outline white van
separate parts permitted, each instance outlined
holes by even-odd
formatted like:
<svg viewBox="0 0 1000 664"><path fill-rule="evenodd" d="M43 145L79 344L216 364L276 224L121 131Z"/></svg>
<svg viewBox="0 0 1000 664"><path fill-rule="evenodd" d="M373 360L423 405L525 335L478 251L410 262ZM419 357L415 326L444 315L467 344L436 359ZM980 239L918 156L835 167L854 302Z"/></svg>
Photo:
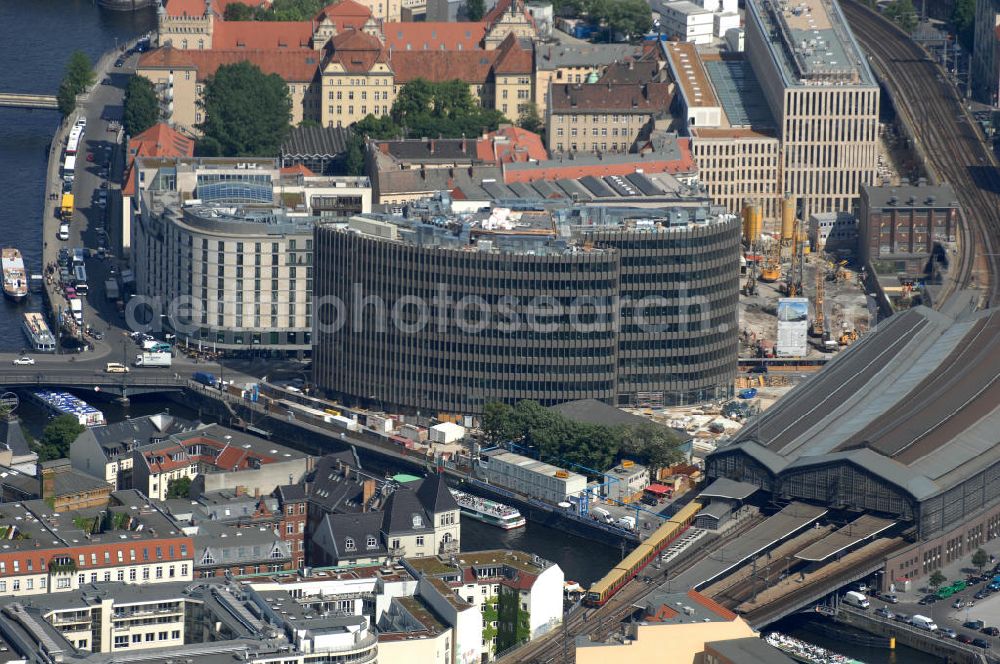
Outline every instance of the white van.
<svg viewBox="0 0 1000 664"><path fill-rule="evenodd" d="M57 238L62 241L68 241L70 236L69 231L69 223L61 223L57 234Z"/></svg>
<svg viewBox="0 0 1000 664"><path fill-rule="evenodd" d="M870 607L870 603L865 595L856 591L849 591L844 594L843 599L844 603L854 607L866 610Z"/></svg>
<svg viewBox="0 0 1000 664"><path fill-rule="evenodd" d="M938 630L938 626L934 623L932 619L921 615L913 615L910 621L912 625L921 629L928 631L933 632Z"/></svg>

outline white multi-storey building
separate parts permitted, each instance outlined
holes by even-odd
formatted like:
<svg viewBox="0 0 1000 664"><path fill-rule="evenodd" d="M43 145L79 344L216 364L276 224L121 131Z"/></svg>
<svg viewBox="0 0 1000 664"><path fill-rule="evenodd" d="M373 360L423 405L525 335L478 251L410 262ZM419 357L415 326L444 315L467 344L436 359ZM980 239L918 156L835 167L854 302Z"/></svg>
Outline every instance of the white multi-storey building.
<svg viewBox="0 0 1000 664"><path fill-rule="evenodd" d="M571 497L579 498L586 489L587 481L585 476L521 455L501 450L485 453L479 464L489 482L511 490L526 496L555 504L566 501Z"/></svg>

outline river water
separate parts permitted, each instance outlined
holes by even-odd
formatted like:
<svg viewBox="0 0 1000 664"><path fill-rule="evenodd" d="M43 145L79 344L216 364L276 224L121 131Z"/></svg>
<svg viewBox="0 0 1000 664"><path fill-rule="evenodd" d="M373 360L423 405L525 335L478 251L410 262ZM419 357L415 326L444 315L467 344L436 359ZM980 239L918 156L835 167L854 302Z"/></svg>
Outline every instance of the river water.
<svg viewBox="0 0 1000 664"><path fill-rule="evenodd" d="M0 61L5 65L0 80L0 92L46 94L55 95L70 54L77 49L86 52L94 62L101 54L133 36L155 29L155 11L131 12L109 12L98 9L91 0L0 0L0 22L3 38L0 42ZM40 273L42 244L41 221L48 150L52 135L60 120L56 111L0 108L0 172L6 177L0 202L0 244L20 248L29 273ZM21 329L21 314L28 309L41 310L41 296L33 296L27 304L16 305L4 299L0 300L0 351L19 351L25 343Z"/></svg>

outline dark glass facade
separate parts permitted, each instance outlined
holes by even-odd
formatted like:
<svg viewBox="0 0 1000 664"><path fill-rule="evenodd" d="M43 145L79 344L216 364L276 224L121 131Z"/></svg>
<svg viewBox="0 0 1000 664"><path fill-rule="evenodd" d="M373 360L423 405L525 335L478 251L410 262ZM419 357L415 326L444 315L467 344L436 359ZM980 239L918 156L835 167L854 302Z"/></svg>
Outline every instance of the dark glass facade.
<svg viewBox="0 0 1000 664"><path fill-rule="evenodd" d="M582 249L531 254L421 245L354 232L329 223L316 226L314 301L314 382L329 395L378 407L435 412L478 414L489 401L536 400L545 405L590 397L613 404L686 403L730 394L736 372L739 225L738 219L649 232L606 230L592 233Z"/></svg>

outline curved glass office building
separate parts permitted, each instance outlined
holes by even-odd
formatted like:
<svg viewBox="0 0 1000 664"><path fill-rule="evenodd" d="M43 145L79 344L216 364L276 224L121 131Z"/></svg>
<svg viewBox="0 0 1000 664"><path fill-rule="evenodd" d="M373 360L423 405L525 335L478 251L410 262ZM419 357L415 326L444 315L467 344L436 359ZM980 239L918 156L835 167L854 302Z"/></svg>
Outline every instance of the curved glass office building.
<svg viewBox="0 0 1000 664"><path fill-rule="evenodd" d="M736 369L739 223L736 217L699 207L650 210L634 208L608 209L562 206L516 210L501 208L474 214L452 214L447 200L409 206L403 216L371 215L317 226L315 248L314 381L331 395L384 408L476 414L490 401L532 399L546 405L588 397L619 405L691 402L729 395Z"/></svg>

